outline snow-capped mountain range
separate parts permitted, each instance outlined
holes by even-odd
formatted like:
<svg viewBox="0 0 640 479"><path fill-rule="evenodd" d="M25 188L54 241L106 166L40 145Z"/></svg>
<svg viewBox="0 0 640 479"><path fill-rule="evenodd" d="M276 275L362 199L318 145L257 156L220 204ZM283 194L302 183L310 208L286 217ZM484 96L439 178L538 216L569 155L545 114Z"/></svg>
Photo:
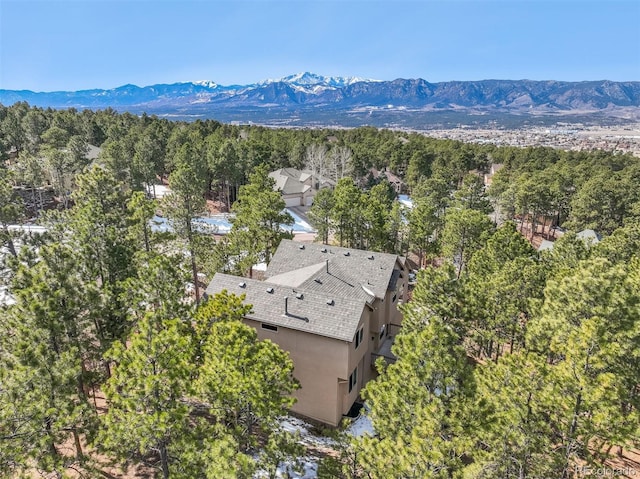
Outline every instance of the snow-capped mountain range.
<svg viewBox="0 0 640 479"><path fill-rule="evenodd" d="M257 122L279 124L329 124L351 126L370 124L377 126L411 125L438 114L465 118L470 115L500 116L581 115L612 117L640 120L640 82L585 81L581 82L510 80L458 81L434 83L421 79L400 79L385 81L351 77L330 77L305 72L274 79L270 79L247 85L221 85L213 81L197 81L139 87L131 84L108 90L86 90L71 92L34 92L26 90L0 90L0 103L7 106L22 100L36 106L58 108L97 109L110 107L117 110L189 118L212 118L224 121Z"/></svg>
<svg viewBox="0 0 640 479"><path fill-rule="evenodd" d="M376 82L380 80L367 79L359 77L328 77L308 72L304 72L283 77L279 79L270 79L259 82L257 85L265 85L271 83L286 83L302 89L308 89L310 86L312 91L318 92L320 88L324 89L329 88L341 88L359 82Z"/></svg>

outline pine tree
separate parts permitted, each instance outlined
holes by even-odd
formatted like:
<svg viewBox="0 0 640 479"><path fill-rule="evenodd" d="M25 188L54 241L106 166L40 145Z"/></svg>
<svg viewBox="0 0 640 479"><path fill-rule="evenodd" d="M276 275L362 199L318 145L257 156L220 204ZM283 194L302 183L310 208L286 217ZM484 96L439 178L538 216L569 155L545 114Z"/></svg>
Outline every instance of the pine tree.
<svg viewBox="0 0 640 479"><path fill-rule="evenodd" d="M229 242L228 247L234 257L235 268L243 275L247 270L251 273L253 265L259 262L269 262L282 239L292 237L291 233L283 230L283 226L293 225L293 219L290 214L285 211L285 204L279 193L273 189L275 182L268 174L266 164L257 168L250 176L250 182L240 188L238 200L233 206L232 210L235 214L232 229L229 235Z"/></svg>
<svg viewBox="0 0 640 479"><path fill-rule="evenodd" d="M176 163L176 168L170 176L171 194L166 196L162 206L175 232L186 244L189 255L192 277L192 281L194 285L196 304L200 301L200 293L198 277L198 265L199 261L197 243L198 232L194 228L194 219L204 212L205 206L204 189L205 183L204 170L202 163L200 147L186 142L177 152L173 161Z"/></svg>
<svg viewBox="0 0 640 479"><path fill-rule="evenodd" d="M79 273L86 285L97 285L99 290L91 309L95 319L97 336L106 351L112 340L124 338L128 332L127 306L123 301L126 280L135 275L133 258L136 248L131 239L130 220L127 205L129 199L122 187L110 173L99 167L95 167L77 177L77 190L72 194L76 204L69 212L65 226L68 228L67 237L78 253L80 261Z"/></svg>
<svg viewBox="0 0 640 479"><path fill-rule="evenodd" d="M17 257L17 251L14 242L13 233L9 231L9 225L19 222L23 216L23 206L20 199L13 190L12 179L12 175L4 168L0 166L0 244L7 247L10 254Z"/></svg>
<svg viewBox="0 0 640 479"><path fill-rule="evenodd" d="M319 237L323 244L328 244L329 240L329 236L332 229L331 218L331 213L334 205L333 196L333 191L328 188L321 189L315 196L313 204L308 212L308 216L311 223L316 229Z"/></svg>
<svg viewBox="0 0 640 479"><path fill-rule="evenodd" d="M465 477L481 478L529 479L545 477L560 477L564 466L561 455L555 453L554 432L549 417L557 407L557 395L550 365L546 364L544 357L533 354L521 353L502 357L497 363L489 363L476 368L477 390L475 409L476 423L472 433L479 446L473 449L473 463L465 469Z"/></svg>
<svg viewBox="0 0 640 479"><path fill-rule="evenodd" d="M351 178L343 178L337 184L333 194L334 203L331 220L334 226L336 235L341 246L354 247L359 248L362 242L361 233L363 229L362 220L362 212L361 193Z"/></svg>
<svg viewBox="0 0 640 479"><path fill-rule="evenodd" d="M441 226L441 221L437 214L437 209L429 197L422 197L415 200L413 208L408 212L409 234L409 243L412 248L417 251L418 257L418 265L423 268L425 261L425 256L429 253L433 253L435 249L434 243L436 242L437 233Z"/></svg>
<svg viewBox="0 0 640 479"><path fill-rule="evenodd" d="M114 454L123 461L132 460L145 462L157 468L164 478L188 476L172 473L180 468L180 450L185 448L181 442L194 431L189 422L189 407L181 400L189 393L192 374L191 360L192 354L189 337L181 334L181 325L178 319L164 320L151 312L138 322L136 330L128 337L127 345L117 340L106 356L115 363L114 371L104 388L109 407L106 415L101 418L103 429L98 436L96 443L100 448Z"/></svg>
<svg viewBox="0 0 640 479"><path fill-rule="evenodd" d="M481 248L492 233L493 227L488 217L482 213L475 210L467 209L450 208L445 217L441 243L442 252L444 256L456 265L457 275L459 277L475 252Z"/></svg>
<svg viewBox="0 0 640 479"><path fill-rule="evenodd" d="M370 409L369 415L376 433L374 437L364 436L354 442L355 452L363 477L374 479L403 478L407 479L452 477L458 474L463 466L463 457L470 447L469 436L465 431L463 412L473 389L470 367L460 338L449 324L436 315L429 315L421 322L414 319L413 323L422 325L397 335L392 351L399 359L385 368L379 363L381 375L366 386L363 395ZM416 316L420 316L424 308L430 308L424 300L415 300L406 308Z"/></svg>
<svg viewBox="0 0 640 479"><path fill-rule="evenodd" d="M25 471L33 467L60 475L72 464L83 461L82 437L91 437L95 433L96 413L88 399L88 378L87 365L99 355L94 343L95 331L87 310L89 291L83 287L77 273L78 261L67 245L55 243L40 247L38 263L24 263L18 266L12 283L12 291L17 303L10 308L2 324L3 332L0 347L0 385L0 452L0 471ZM76 451L75 457L67 456L60 447L69 439L73 439Z"/></svg>
<svg viewBox="0 0 640 479"><path fill-rule="evenodd" d="M541 314L532 321L527 336L528 347L547 356L552 365L558 392L555 417L550 421L558 438L558 449L562 451L564 468L563 477L570 477L571 468L576 460L584 460L591 464L603 464L602 445L623 444L637 433L639 399L637 388L640 372L636 363L640 313L638 309L638 270L640 263L635 259L627 268L623 265L612 265L605 259L595 258L581 263L572 273L548 282Z"/></svg>
<svg viewBox="0 0 640 479"><path fill-rule="evenodd" d="M287 353L283 351L269 340L259 341L255 330L233 319L214 322L211 327L208 338L203 348L203 362L196 385L198 395L208 406L210 414L231 434L238 445L238 453L247 454L251 448L257 445L257 437L254 433L259 432L267 437L277 429L277 418L285 413L295 400L289 395L299 386L293 377L293 364Z"/></svg>

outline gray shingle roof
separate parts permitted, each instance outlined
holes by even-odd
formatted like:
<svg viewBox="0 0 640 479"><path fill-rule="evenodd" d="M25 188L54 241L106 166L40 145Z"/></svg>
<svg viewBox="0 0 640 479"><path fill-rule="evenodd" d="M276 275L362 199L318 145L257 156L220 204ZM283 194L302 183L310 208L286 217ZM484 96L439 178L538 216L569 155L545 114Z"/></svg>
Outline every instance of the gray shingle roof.
<svg viewBox="0 0 640 479"><path fill-rule="evenodd" d="M339 247L314 244L306 244L304 250L300 248L301 243L283 239L267 268L265 275L268 281L272 280L279 284L287 280L287 274L294 276L295 272L305 268L309 274L299 283L299 287L319 291L329 291L333 294L351 296L355 294L364 299L371 296L362 290L365 288L379 298L384 298L393 276L393 271L397 261L402 264L402 258L392 254L373 252ZM328 269L314 266L328 261ZM315 279L321 280L319 284Z"/></svg>
<svg viewBox="0 0 640 479"><path fill-rule="evenodd" d="M245 303L253 305L253 310L246 318L282 327L302 331L349 342L353 340L356 331L366 303L360 299L341 296L333 296L324 292L294 288L278 285L262 281L218 273L213 278L206 291L209 296L224 290L237 295L246 294ZM285 297L288 298L288 315L285 315ZM302 292L302 299L296 298ZM270 287L273 292L267 292Z"/></svg>
<svg viewBox="0 0 640 479"><path fill-rule="evenodd" d="M601 240L601 236L597 232L592 229L586 229L576 233L576 237L581 239L592 244L598 244Z"/></svg>
<svg viewBox="0 0 640 479"><path fill-rule="evenodd" d="M246 294L246 303L253 305L253 311L247 318L274 325L346 341L352 341L364 309L377 298L384 298L389 287L394 290L400 273L396 268L396 263L403 265L405 259L396 255L314 244L304 244L283 239L267 268L265 281L256 280L217 273L206 290L209 296L225 289L234 294ZM285 315L285 297L288 298L288 315ZM301 292L302 298L296 297Z"/></svg>
<svg viewBox="0 0 640 479"><path fill-rule="evenodd" d="M307 173L305 173L293 168L283 168L270 173L268 175L275 180L276 186L283 194L298 194L303 193L311 189L311 186L303 183L311 176Z"/></svg>
<svg viewBox="0 0 640 479"><path fill-rule="evenodd" d="M540 244L538 248L538 251L542 251L551 250L554 248L554 242L544 239L543 239Z"/></svg>

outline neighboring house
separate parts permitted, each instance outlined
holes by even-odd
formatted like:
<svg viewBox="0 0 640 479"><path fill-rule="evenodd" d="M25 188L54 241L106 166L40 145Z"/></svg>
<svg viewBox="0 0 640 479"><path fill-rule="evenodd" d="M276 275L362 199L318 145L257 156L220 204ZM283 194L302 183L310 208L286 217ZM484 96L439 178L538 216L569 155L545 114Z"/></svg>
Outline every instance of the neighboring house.
<svg viewBox="0 0 640 479"><path fill-rule="evenodd" d="M267 268L264 281L217 273L206 290L208 296L224 290L236 294L246 294L245 302L253 305L252 312L245 317L245 322L257 330L259 339L270 339L290 354L295 367L294 375L300 382L301 388L294 393L297 401L292 408L293 412L336 427L358 398L361 388L376 375L374 360L381 356L393 361L390 348L402 320L398 305L407 298L408 272L404 258L396 255L314 244L306 244L283 240Z"/></svg>
<svg viewBox="0 0 640 479"><path fill-rule="evenodd" d="M541 251L552 250L554 246L554 242L544 239L543 239L540 244L538 248L539 253Z"/></svg>
<svg viewBox="0 0 640 479"><path fill-rule="evenodd" d="M601 235L591 229L586 229L576 233L576 238L581 239L587 246L591 246L595 245L601 241ZM547 240L543 240L538 248L538 251L552 250L554 247L554 242Z"/></svg>
<svg viewBox="0 0 640 479"><path fill-rule="evenodd" d="M92 163L98 159L102 151L102 148L91 144L88 144L87 152L85 156L86 156L87 160Z"/></svg>
<svg viewBox="0 0 640 479"><path fill-rule="evenodd" d="M322 178L313 174L308 171L301 171L294 168L283 168L269 173L269 176L275 180L275 188L280 191L283 199L287 207L296 206L310 206L317 191L323 188L333 188L336 184L327 178Z"/></svg>
<svg viewBox="0 0 640 479"><path fill-rule="evenodd" d="M598 243L602 240L601 235L596 232L592 229L586 229L581 231L576 234L576 237L583 240L587 244L590 246Z"/></svg>
<svg viewBox="0 0 640 479"><path fill-rule="evenodd" d="M401 194L406 193L407 189L406 184L396 175L387 169L385 168L380 171L372 167L369 171L371 178L376 182L386 179L391 185L396 193L397 194Z"/></svg>

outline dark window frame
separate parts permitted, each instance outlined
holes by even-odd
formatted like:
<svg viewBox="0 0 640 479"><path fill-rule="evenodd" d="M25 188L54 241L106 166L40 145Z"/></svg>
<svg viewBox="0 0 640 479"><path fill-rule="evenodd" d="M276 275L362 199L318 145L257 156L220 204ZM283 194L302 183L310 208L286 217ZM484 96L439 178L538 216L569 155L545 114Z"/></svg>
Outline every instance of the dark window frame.
<svg viewBox="0 0 640 479"><path fill-rule="evenodd" d="M364 328L365 327L361 327L356 333L354 341L355 343L355 348L353 349L357 349L358 348L361 343L362 345Z"/></svg>
<svg viewBox="0 0 640 479"><path fill-rule="evenodd" d="M355 386L356 386L357 382L357 374L358 368L356 365L356 367L353 371L349 377L349 392L350 394Z"/></svg>

